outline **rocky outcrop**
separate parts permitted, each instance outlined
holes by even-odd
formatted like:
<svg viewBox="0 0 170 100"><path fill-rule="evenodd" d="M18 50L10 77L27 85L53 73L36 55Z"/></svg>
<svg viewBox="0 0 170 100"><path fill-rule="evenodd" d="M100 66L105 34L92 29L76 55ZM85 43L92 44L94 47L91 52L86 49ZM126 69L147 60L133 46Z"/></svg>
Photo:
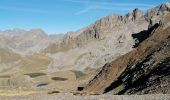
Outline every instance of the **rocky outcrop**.
<svg viewBox="0 0 170 100"><path fill-rule="evenodd" d="M134 18L134 20L136 20L144 16L144 15L137 7L133 12L132 14Z"/></svg>

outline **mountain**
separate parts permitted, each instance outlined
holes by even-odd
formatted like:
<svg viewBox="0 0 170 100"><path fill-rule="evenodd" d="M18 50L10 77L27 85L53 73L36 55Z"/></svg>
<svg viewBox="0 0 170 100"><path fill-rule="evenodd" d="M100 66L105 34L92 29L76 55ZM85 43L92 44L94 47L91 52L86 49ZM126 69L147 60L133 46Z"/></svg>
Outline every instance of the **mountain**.
<svg viewBox="0 0 170 100"><path fill-rule="evenodd" d="M147 19L151 17L151 24L150 28L146 31L141 31L140 33L131 35L138 39L140 42L136 48L130 52L109 63L105 64L100 72L84 87L84 91L94 93L96 94L101 93L122 94L157 94L162 93L169 94L170 92L170 86L169 81L170 77L170 51L170 23L170 15L168 12L163 18L161 17L159 21L154 19L154 25L152 18L160 18L159 14L161 13L165 13L165 11L169 11L169 8L165 9L163 8L166 7L170 7L168 3L159 6L155 8L148 11L148 12L151 11L155 12L153 13L146 14ZM140 41L143 37L147 37L147 38Z"/></svg>
<svg viewBox="0 0 170 100"><path fill-rule="evenodd" d="M16 29L3 31L0 31L0 87L17 88L42 89L48 90L55 89L62 91L75 91L79 85L84 84L86 85L82 87L80 86L79 89L89 93L94 92L92 93L130 94L136 93L141 94L150 91L154 93L151 89L158 85L156 92L160 93L159 89L162 90L168 87L169 67L169 51L169 21L170 3L165 3L149 10L145 14L137 8L132 11L132 12L125 15L119 15L113 14L100 19L94 23L84 28L74 32L69 32L65 34L51 35L47 35L42 29L33 29L28 31L20 29ZM169 91L165 89L164 93L169 93ZM140 80L144 83L138 84ZM153 79L160 80L158 82ZM150 85L150 87L146 85L146 83Z"/></svg>
<svg viewBox="0 0 170 100"><path fill-rule="evenodd" d="M43 52L46 53L51 54L53 59L53 66L61 66L61 69L65 70L65 68L71 68L68 66L74 66L74 69L79 70L84 70L88 67L89 68L94 68L94 69L102 67L105 63L110 61L114 59L119 56L131 51L134 44L134 40L131 36L132 34L137 33L143 30L147 30L148 28L149 23L145 18L141 11L139 9L135 9L133 12L128 14L124 16L118 15L111 15L97 21L93 24L83 29L76 32L69 33L65 35L64 36L62 41L57 43L54 43L45 48ZM65 64L63 65L60 64Z"/></svg>
<svg viewBox="0 0 170 100"><path fill-rule="evenodd" d="M110 62L118 57L127 53L131 51L139 41L132 37L132 34L136 34L142 31L146 31L151 27L161 20L164 15L169 12L168 7L169 9L168 4L163 4L166 6L153 8L155 12L151 12L149 9L146 14L143 14L139 9L135 9L132 13L129 13L123 16L121 15L116 15L114 14L101 19L97 21L93 24L76 32L72 32L65 35L63 37L62 41L55 43L53 43L43 50L42 52L50 54L53 60L53 62L52 66L60 67L61 70L69 70L73 69L82 71L90 68L91 69L96 69L100 68L106 63Z"/></svg>

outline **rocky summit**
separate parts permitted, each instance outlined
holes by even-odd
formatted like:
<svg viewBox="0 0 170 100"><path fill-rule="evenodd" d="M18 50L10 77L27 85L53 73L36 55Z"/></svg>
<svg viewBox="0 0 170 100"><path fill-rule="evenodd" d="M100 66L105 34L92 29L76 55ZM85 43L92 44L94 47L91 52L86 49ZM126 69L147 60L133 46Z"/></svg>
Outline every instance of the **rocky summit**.
<svg viewBox="0 0 170 100"><path fill-rule="evenodd" d="M133 94L170 94L170 20L170 2L162 4L154 8L150 9L145 13L137 8L125 15L119 15L113 14L100 19L94 23L82 29L76 31L63 34L53 35L47 35L42 29L33 29L28 31L21 29L17 29L2 31L0 31L0 96L5 94L5 91L10 91L8 95L22 92L24 94L45 94L47 95L59 93L70 93L76 95L87 95L102 94L111 95L115 94L117 95L122 94L126 95Z"/></svg>

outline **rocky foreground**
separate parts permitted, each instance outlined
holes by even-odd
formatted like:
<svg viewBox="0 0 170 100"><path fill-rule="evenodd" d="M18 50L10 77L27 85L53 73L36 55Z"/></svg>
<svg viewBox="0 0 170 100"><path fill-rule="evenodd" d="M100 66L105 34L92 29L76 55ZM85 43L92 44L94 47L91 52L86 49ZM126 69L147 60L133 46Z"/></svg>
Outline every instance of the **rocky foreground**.
<svg viewBox="0 0 170 100"><path fill-rule="evenodd" d="M145 95L110 95L106 94L102 95L98 95L82 96L76 96L69 93L60 93L58 94L38 94L22 96L17 96L13 97L7 96L0 96L0 100L170 100L170 94L161 94Z"/></svg>

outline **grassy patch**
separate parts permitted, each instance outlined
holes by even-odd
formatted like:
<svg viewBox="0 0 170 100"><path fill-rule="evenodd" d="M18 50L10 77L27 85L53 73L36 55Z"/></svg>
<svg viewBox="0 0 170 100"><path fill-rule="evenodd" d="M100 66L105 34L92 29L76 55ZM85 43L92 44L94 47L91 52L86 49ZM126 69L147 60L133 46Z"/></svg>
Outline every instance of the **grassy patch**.
<svg viewBox="0 0 170 100"><path fill-rule="evenodd" d="M10 76L8 75L3 75L5 76L0 76L0 78L10 78Z"/></svg>
<svg viewBox="0 0 170 100"><path fill-rule="evenodd" d="M53 77L50 79L57 81L62 81L69 80L67 78L57 77Z"/></svg>
<svg viewBox="0 0 170 100"><path fill-rule="evenodd" d="M72 70L72 71L75 75L77 79L78 78L85 76L87 74L85 74L81 71Z"/></svg>
<svg viewBox="0 0 170 100"><path fill-rule="evenodd" d="M27 56L25 57L21 60L19 65L21 66L21 70L25 71L25 72L29 71L30 72L39 72L41 70L45 70L48 65L50 64L51 60L49 57L42 54L35 54L33 55Z"/></svg>
<svg viewBox="0 0 170 100"><path fill-rule="evenodd" d="M21 59L21 56L20 55L15 53L11 50L3 48L0 48L0 52L1 58L4 58L2 59L1 59L1 63L4 64L5 64L17 61Z"/></svg>
<svg viewBox="0 0 170 100"><path fill-rule="evenodd" d="M52 91L48 92L48 94L53 94L60 93L60 91Z"/></svg>
<svg viewBox="0 0 170 100"><path fill-rule="evenodd" d="M25 74L23 75L27 75L31 77L32 78L39 77L40 76L47 75L44 73L27 73L29 74Z"/></svg>

